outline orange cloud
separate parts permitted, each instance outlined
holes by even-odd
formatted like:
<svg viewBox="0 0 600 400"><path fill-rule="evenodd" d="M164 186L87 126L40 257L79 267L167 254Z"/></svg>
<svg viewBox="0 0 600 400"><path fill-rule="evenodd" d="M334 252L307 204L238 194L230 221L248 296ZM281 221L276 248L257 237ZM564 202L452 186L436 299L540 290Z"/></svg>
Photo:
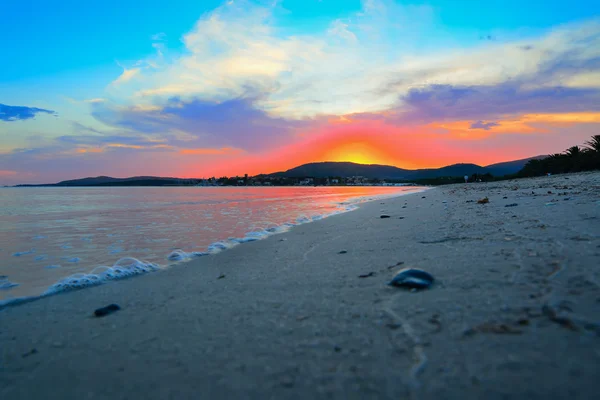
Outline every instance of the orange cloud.
<svg viewBox="0 0 600 400"><path fill-rule="evenodd" d="M600 113L571 113L567 114L529 114L496 121L498 125L489 130L471 129L472 121L459 121L421 125L397 126L378 119L368 120L353 119L349 116L342 120L337 119L316 130L304 132L295 143L261 154L238 154L233 157L225 157L223 161L199 164L187 171L190 175L201 176L269 173L288 169L305 163L327 161L348 161L360 163L392 165L406 169L435 168L456 163L469 162L485 165L559 151L573 144L581 143L589 137L589 132L582 128L584 123L600 123ZM221 154L220 149L200 149L198 154Z"/></svg>

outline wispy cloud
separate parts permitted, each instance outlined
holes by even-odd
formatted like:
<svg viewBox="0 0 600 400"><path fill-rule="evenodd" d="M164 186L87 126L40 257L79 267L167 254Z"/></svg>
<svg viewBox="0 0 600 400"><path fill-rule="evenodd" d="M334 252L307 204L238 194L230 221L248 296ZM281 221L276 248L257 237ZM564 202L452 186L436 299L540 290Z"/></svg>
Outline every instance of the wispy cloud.
<svg viewBox="0 0 600 400"><path fill-rule="evenodd" d="M494 127L499 126L500 124L496 122L485 122L480 120L480 121L475 122L470 125L470 129L478 129L489 130Z"/></svg>
<svg viewBox="0 0 600 400"><path fill-rule="evenodd" d="M117 86L126 83L130 81L135 77L140 74L141 70L141 68L132 68L128 69L124 67L122 67L123 71L120 76L111 83L112 86Z"/></svg>
<svg viewBox="0 0 600 400"><path fill-rule="evenodd" d="M55 111L44 109L32 107L22 106L9 106L11 105L0 104L0 121L10 122L14 121L23 120L33 119L37 114L42 113L53 115L58 115Z"/></svg>

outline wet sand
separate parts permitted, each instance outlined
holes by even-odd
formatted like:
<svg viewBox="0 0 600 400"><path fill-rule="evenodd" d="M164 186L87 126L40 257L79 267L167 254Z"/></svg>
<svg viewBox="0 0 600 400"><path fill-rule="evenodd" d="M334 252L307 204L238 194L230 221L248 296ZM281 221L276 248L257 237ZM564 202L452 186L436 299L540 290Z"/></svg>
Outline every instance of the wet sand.
<svg viewBox="0 0 600 400"><path fill-rule="evenodd" d="M595 398L600 370L600 172L492 183L444 186L421 193L364 204L358 210L294 228L291 232L243 245L217 255L209 256L157 273L56 296L0 310L0 399L191 399L206 398L291 399L322 398L345 399L414 399ZM437 278L432 289L414 292L386 286L396 270L404 266L422 267ZM100 319L92 316L94 309L116 302L123 309ZM489 204L476 203L487 196Z"/></svg>

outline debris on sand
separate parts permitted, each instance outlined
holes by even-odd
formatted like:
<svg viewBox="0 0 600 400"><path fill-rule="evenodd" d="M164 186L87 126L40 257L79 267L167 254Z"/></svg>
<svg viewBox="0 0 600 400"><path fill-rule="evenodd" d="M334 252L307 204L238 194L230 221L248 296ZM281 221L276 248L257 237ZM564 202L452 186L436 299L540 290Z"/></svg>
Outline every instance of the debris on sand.
<svg viewBox="0 0 600 400"><path fill-rule="evenodd" d="M23 354L22 353L22 358L25 358L30 356L31 355L39 353L37 352L39 351L35 348L34 348L29 351Z"/></svg>
<svg viewBox="0 0 600 400"><path fill-rule="evenodd" d="M427 272L423 270L415 268L404 268L398 272L388 284L388 285L392 286L409 288L414 289L424 289L430 287L434 280L433 276Z"/></svg>
<svg viewBox="0 0 600 400"><path fill-rule="evenodd" d="M388 215L384 215L386 214L380 216L381 219L390 218L390 216Z"/></svg>
<svg viewBox="0 0 600 400"><path fill-rule="evenodd" d="M559 316L553 308L546 304L542 308L542 313L546 316L552 321L564 327L573 331L578 331L579 329L575 323L570 319L566 317Z"/></svg>
<svg viewBox="0 0 600 400"><path fill-rule="evenodd" d="M121 309L117 304L110 304L110 305L98 309L94 311L94 315L97 317L102 317L115 312Z"/></svg>
<svg viewBox="0 0 600 400"><path fill-rule="evenodd" d="M369 272L368 274L364 274L357 276L360 278L366 278L370 277L375 276L375 272Z"/></svg>
<svg viewBox="0 0 600 400"><path fill-rule="evenodd" d="M227 276L224 274L220 274L217 279L220 280L218 279L223 279Z"/></svg>
<svg viewBox="0 0 600 400"><path fill-rule="evenodd" d="M339 254L346 254L347 252L347 250L342 250L337 253Z"/></svg>
<svg viewBox="0 0 600 400"><path fill-rule="evenodd" d="M488 197L485 197L477 201L478 204L485 204L489 203L489 201Z"/></svg>
<svg viewBox="0 0 600 400"><path fill-rule="evenodd" d="M465 336L471 336L477 333L484 333L507 334L519 334L523 333L523 331L507 324L501 323L487 322L466 330L464 333Z"/></svg>
<svg viewBox="0 0 600 400"><path fill-rule="evenodd" d="M432 333L437 333L442 331L442 325L440 320L438 319L440 318L439 314L435 314L427 321L436 327Z"/></svg>
<svg viewBox="0 0 600 400"><path fill-rule="evenodd" d="M387 269L390 270L396 267L404 264L404 262L402 261L397 262L395 265L388 266Z"/></svg>
<svg viewBox="0 0 600 400"><path fill-rule="evenodd" d="M513 203L505 205L505 207L515 207L519 205L516 203Z"/></svg>

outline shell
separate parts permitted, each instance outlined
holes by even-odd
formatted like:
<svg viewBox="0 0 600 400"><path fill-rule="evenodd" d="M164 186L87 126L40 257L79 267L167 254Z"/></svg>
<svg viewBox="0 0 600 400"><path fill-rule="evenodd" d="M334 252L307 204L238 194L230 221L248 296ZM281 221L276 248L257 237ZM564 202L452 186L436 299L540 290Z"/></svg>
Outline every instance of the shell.
<svg viewBox="0 0 600 400"><path fill-rule="evenodd" d="M425 271L420 269L414 268L404 268L399 271L388 284L392 286L420 289L428 288L433 283L434 279L432 275Z"/></svg>

